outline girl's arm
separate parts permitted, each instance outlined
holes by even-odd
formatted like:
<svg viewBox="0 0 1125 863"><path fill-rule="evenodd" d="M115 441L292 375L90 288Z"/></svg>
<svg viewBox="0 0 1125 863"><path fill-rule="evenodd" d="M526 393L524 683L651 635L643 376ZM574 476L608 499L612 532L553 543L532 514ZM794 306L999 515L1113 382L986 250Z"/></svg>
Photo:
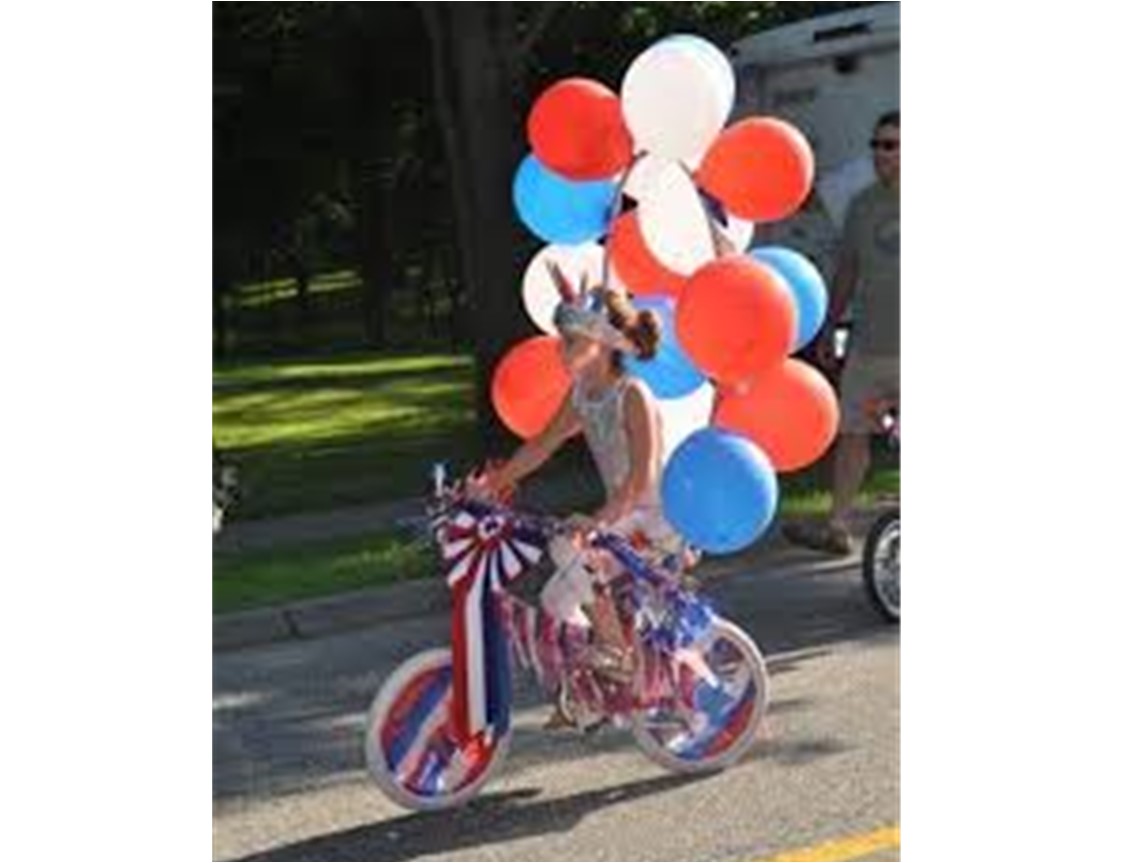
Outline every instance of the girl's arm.
<svg viewBox="0 0 1125 863"><path fill-rule="evenodd" d="M624 418L631 456L630 471L623 485L594 516L597 522L604 525L611 525L629 513L658 481L659 473L659 439L660 431L655 409L637 386L630 386L625 394Z"/></svg>
<svg viewBox="0 0 1125 863"><path fill-rule="evenodd" d="M509 461L489 474L486 478L487 485L495 492L514 485L527 476L533 473L547 461L561 446L564 442L578 433L581 429L580 419L568 395L561 406L544 431L521 446Z"/></svg>

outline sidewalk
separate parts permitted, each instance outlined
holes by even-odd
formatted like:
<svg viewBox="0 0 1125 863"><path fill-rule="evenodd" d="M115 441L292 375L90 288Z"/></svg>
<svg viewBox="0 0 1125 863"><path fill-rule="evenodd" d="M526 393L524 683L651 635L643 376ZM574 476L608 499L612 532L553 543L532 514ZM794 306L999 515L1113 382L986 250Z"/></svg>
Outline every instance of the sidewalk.
<svg viewBox="0 0 1125 863"><path fill-rule="evenodd" d="M232 650L291 639L313 639L349 630L444 613L449 609L448 592L443 581L436 572L434 577L277 606L213 616L213 652ZM851 568L858 565L860 549L848 558L833 558L792 546L781 536L780 525L775 523L769 533L744 554L705 561L697 572L706 590L707 583L738 574L801 564L823 568ZM262 523L253 541L266 542L271 539L288 542L291 522L311 532L317 524L328 525L334 514L327 513L317 516L298 516L276 520L272 527ZM342 530L362 526L358 532L370 532L379 524L371 516L393 512L407 504L396 504L385 507L366 507L342 512L354 514L354 519L329 528ZM857 513L852 525L855 536L860 537L885 505Z"/></svg>
<svg viewBox="0 0 1125 863"><path fill-rule="evenodd" d="M425 498L416 498L272 518L240 521L236 510L219 535L213 539L213 551L225 554L301 545L321 541L350 538L394 529L397 520L424 515ZM601 489L594 474L572 472L563 477L529 480L521 490L521 497L530 507L555 510L596 499Z"/></svg>

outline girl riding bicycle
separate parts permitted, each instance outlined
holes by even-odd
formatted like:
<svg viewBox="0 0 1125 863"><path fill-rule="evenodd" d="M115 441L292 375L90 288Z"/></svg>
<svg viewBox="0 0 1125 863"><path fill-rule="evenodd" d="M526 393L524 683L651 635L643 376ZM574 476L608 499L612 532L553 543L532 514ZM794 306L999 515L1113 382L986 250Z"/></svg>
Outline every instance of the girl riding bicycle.
<svg viewBox="0 0 1125 863"><path fill-rule="evenodd" d="M554 319L562 340L562 356L574 385L546 430L525 443L506 464L485 474L476 484L481 492L501 493L540 468L568 439L582 433L594 457L606 494L606 503L591 516L572 516L575 532L573 548L552 548L553 556L562 564L541 592L541 604L557 619L589 621L594 635L589 661L594 670L615 680L631 680L635 661L607 585L618 569L605 562L594 563L581 553L582 537L595 528L631 537L638 546L664 554L681 553L683 542L663 516L659 495L663 461L661 420L655 398L642 380L625 373L624 357L653 358L660 340L659 320L650 310L637 311L624 294L598 288L586 291L584 282L576 292L555 264L548 265L562 299Z"/></svg>

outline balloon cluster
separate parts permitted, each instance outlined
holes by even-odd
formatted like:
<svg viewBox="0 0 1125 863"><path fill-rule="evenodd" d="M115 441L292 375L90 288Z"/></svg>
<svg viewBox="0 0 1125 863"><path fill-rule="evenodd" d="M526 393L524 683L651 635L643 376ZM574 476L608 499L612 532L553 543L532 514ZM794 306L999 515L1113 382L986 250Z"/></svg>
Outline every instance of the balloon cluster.
<svg viewBox="0 0 1125 863"><path fill-rule="evenodd" d="M753 116L724 127L735 102L735 78L728 59L714 45L696 36L676 35L655 43L632 61L618 94L598 81L574 77L552 84L535 101L526 126L531 149L518 168L513 189L515 208L527 229L548 244L531 259L523 277L522 296L527 313L544 334L519 343L504 356L493 378L492 399L501 419L516 433L527 438L544 429L570 389L551 316L560 298L547 270L553 261L575 285L583 279L629 292L637 306L655 311L663 323L661 346L653 361L627 361L631 373L645 380L660 401L668 458L661 492L667 518L689 541L708 552L723 553L746 548L765 531L777 510L777 473L805 468L825 453L838 428L838 406L830 385L814 368L789 356L814 339L826 316L827 292L818 270L799 253L780 247L750 248L755 224L783 219L797 211L811 190L814 170L812 149L798 130L781 119Z"/></svg>

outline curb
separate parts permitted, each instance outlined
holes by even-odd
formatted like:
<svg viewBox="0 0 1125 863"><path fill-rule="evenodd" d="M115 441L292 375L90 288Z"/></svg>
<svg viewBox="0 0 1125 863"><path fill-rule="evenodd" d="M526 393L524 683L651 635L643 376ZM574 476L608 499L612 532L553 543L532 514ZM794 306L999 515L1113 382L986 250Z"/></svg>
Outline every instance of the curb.
<svg viewBox="0 0 1125 863"><path fill-rule="evenodd" d="M433 578L344 593L322 598L241 612L213 615L212 652L220 652L291 639L312 639L350 630L442 613L449 610L448 590L441 579Z"/></svg>
<svg viewBox="0 0 1125 863"><path fill-rule="evenodd" d="M212 641L213 654L290 640L315 639L351 630L446 613L450 606L448 589L442 579L435 577L264 608L213 616ZM835 559L813 552L793 547L781 535L780 527L776 524L754 549L742 555L714 559L700 566L699 575L704 581L711 579L716 582L749 569L779 568L800 563L817 564L831 562L841 566L855 565L856 558ZM857 535L861 535L887 506L877 507L857 513L852 523Z"/></svg>

